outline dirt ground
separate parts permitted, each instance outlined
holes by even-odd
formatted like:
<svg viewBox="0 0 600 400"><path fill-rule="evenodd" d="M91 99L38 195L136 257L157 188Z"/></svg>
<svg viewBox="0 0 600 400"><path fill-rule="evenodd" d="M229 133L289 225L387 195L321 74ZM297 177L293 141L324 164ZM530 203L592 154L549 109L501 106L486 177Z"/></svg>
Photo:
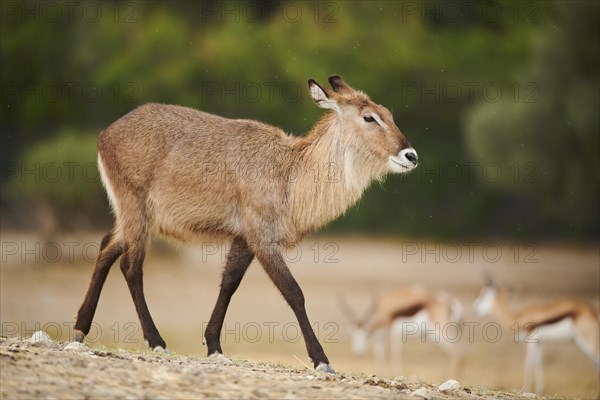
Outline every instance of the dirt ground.
<svg viewBox="0 0 600 400"><path fill-rule="evenodd" d="M531 243L440 243L378 238L314 236L287 253L288 264L304 291L308 314L334 368L356 383L325 380L303 366L309 362L294 316L258 264L254 262L231 303L222 335L224 352L235 361L235 384L222 377L224 366L215 366L206 359L201 335L216 299L226 247L209 242L193 247L176 247L156 242L147 257L145 267L145 292L154 319L174 357L137 352L145 347L133 305L117 264L108 277L87 343L98 354L65 353L56 348L31 348L24 346L16 353L7 348L19 344L11 341L2 342L2 398L28 397L18 392L35 381L44 397L61 397L50 391L51 379L33 367L36 352L65 366L51 373L78 379L70 388L70 397L97 397L102 386L107 390L102 397L111 397L111 390L122 390L120 397L310 397L406 397L413 386L401 389L384 387L395 377L404 376L407 382L429 382L436 385L454 377L464 386L518 392L522 385L524 347L514 341L514 331L498 324L493 317L477 318L469 310L481 287L485 270L491 272L500 283L512 289L511 303L515 309L528 304L565 298L590 301L598 307L600 291L600 254L598 245L581 247ZM74 318L88 285L101 233L65 237L51 243L38 242L34 236L2 233L2 264L0 270L0 319L3 337L26 337L41 329L57 340L69 340ZM375 365L371 353L362 357L351 354L346 320L339 307L337 298L344 296L357 313L365 312L373 295L409 283L418 283L453 294L464 304L466 321L474 328L461 331L467 351L461 376L448 376L448 359L430 337L408 337L401 369ZM597 377L590 361L571 343L551 343L543 347L547 395L587 398L596 391ZM126 383L128 360L140 356L144 359L136 361L134 370L152 377ZM188 375L201 377L212 389L180 388ZM99 384L78 368L98 367L107 383ZM387 383L373 385L360 381L374 373ZM267 379L286 382L275 389ZM319 380L315 393L307 380ZM134 353L122 353L114 348L131 349ZM218 388L224 381L228 382L222 394ZM116 388L120 382L128 387Z"/></svg>
<svg viewBox="0 0 600 400"><path fill-rule="evenodd" d="M80 398L167 398L178 399L201 398L248 399L268 398L287 399L375 399L392 398L405 399L424 398L447 399L525 399L533 396L493 391L471 387L464 387L442 392L434 385L397 378L393 380L363 375L318 373L308 368L302 369L287 367L280 364L224 360L122 350L92 350L87 346L70 349L67 343L43 342L32 344L25 340L1 338L0 343L0 375L1 379L0 398L8 399L57 398L61 399Z"/></svg>

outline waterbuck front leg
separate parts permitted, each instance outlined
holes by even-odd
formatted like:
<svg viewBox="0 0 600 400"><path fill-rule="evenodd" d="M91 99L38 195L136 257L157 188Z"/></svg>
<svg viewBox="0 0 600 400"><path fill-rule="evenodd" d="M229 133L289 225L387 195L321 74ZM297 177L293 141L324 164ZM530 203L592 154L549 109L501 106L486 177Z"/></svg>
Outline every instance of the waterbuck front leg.
<svg viewBox="0 0 600 400"><path fill-rule="evenodd" d="M208 349L208 356L215 354L222 354L220 342L220 336L223 323L230 300L237 289L243 277L254 257L245 240L241 237L237 237L233 240L231 248L228 254L226 263L222 278L220 290L217 301L208 324L205 331L204 339Z"/></svg>
<svg viewBox="0 0 600 400"><path fill-rule="evenodd" d="M270 278L279 290L293 311L298 321L301 331L303 335L309 356L317 370L330 373L335 373L330 365L327 357L312 328L306 313L304 296L300 287L289 270L277 245L267 245L256 249L255 254Z"/></svg>

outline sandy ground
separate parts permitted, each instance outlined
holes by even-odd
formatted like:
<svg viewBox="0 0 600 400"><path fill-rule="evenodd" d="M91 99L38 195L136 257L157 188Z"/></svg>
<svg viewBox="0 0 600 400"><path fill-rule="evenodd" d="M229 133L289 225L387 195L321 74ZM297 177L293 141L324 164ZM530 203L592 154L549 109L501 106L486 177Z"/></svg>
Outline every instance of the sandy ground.
<svg viewBox="0 0 600 400"><path fill-rule="evenodd" d="M522 387L524 347L514 341L514 331L497 324L492 317L476 318L470 312L470 306L481 288L483 270L491 272L499 282L513 289L511 301L515 309L528 304L564 298L592 301L598 308L600 289L600 255L598 246L575 247L532 243L497 243L492 241L466 244L419 242L373 238L342 238L319 236L310 238L287 254L288 264L304 291L308 314L334 368L346 374L376 374L389 379L401 375L412 381L425 381L438 384L449 378L446 355L429 338L409 337L401 368L374 365L372 354L360 357L351 354L346 320L338 305L338 296L343 295L358 312L366 310L373 295L400 285L418 282L434 289L442 289L456 296L465 306L467 321L473 325L472 333L462 331L467 350L463 373L456 377L463 385L517 391ZM42 328L56 340L68 340L76 312L87 288L100 233L61 238L52 244L37 242L34 236L3 233L0 275L0 318L3 337L25 337ZM170 350L203 366L205 353L201 338L216 298L226 247L208 242L195 247L176 248L160 243L153 246L145 264L145 290L150 310ZM292 312L257 263L253 263L230 306L223 333L223 350L232 359L280 363L304 370L304 363L309 364L303 342ZM121 348L138 350L145 348L137 317L125 283L116 265L108 278L100 300L93 328L86 342L93 348ZM587 399L596 389L596 373L588 359L571 343L552 343L545 346L546 394ZM6 359L3 348L2 387L23 372ZM292 369L280 373L295 376ZM236 368L247 368L236 362ZM364 397L377 397L374 392Z"/></svg>
<svg viewBox="0 0 600 400"><path fill-rule="evenodd" d="M68 343L40 342L33 344L25 340L2 338L0 344L0 375L1 379L0 398L7 399L55 398L63 399L78 398L164 398L181 399L198 398L251 399L267 398L286 399L386 399L390 398L405 399L425 398L446 399L526 399L534 396L486 390L474 387L461 387L451 390L440 391L435 385L419 382L412 382L404 378L384 379L374 376L318 373L310 369L291 368L279 364L251 362L242 360L214 359L121 350L93 350L78 343L74 350Z"/></svg>

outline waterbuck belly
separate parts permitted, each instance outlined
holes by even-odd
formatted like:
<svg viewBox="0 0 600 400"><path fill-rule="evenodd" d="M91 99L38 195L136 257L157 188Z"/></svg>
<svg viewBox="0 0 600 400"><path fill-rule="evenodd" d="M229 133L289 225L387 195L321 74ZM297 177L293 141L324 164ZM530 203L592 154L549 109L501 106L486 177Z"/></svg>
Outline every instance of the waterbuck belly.
<svg viewBox="0 0 600 400"><path fill-rule="evenodd" d="M182 196L161 195L151 197L154 230L159 234L186 242L198 242L210 238L225 239L242 234L242 227L241 218L234 204L230 201L223 199L206 198L206 196L189 196L182 205Z"/></svg>

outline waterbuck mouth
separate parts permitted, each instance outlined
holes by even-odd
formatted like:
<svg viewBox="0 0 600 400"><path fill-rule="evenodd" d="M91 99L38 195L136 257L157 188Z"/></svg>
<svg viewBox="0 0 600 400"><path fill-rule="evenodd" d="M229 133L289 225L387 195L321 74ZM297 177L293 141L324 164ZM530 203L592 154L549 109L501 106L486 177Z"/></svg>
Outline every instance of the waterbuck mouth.
<svg viewBox="0 0 600 400"><path fill-rule="evenodd" d="M401 173L407 172L413 169L417 166L418 162L418 157L416 151L412 148L407 148L400 151L400 153L396 156L389 156L389 165L392 172Z"/></svg>

